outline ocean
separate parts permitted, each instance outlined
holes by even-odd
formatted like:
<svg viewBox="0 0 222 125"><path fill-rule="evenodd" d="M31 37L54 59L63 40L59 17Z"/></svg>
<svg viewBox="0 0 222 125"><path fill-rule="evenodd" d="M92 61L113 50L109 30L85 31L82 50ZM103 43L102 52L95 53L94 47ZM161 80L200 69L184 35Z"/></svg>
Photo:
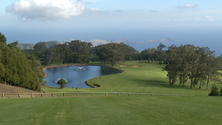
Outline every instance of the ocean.
<svg viewBox="0 0 222 125"><path fill-rule="evenodd" d="M212 50L214 50L216 55L219 56L222 54L222 37L221 32L222 34L222 29L214 27L214 28L209 27L205 28L200 28L202 27L196 28L177 28L173 27L155 28L156 27L137 28L132 28L73 28L66 28L40 29L42 28L34 29L1 29L0 32L7 37L7 43L13 42L17 40L21 43L32 43L34 44L41 41L47 41L54 40L61 41L73 39L77 39L87 41L89 41L93 39L97 39L111 41L116 41L124 39L128 39L128 45L133 47L140 52L146 48L157 47L159 44L158 40L165 40L168 38L177 39L177 41L167 41L161 42L168 47L174 44L178 46L182 44L191 44L197 46L204 47L208 47ZM151 43L144 43L149 40ZM156 38L156 43L155 41Z"/></svg>

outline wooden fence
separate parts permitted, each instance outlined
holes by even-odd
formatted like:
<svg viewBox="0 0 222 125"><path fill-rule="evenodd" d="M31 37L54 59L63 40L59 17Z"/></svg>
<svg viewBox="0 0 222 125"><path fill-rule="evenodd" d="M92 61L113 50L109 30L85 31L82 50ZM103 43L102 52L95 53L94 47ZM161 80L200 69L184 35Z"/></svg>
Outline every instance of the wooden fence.
<svg viewBox="0 0 222 125"><path fill-rule="evenodd" d="M137 93L121 92L55 92L53 93L15 93L11 94L7 93L2 93L0 96L0 98L35 98L52 97L81 97L98 96L187 96L189 95L172 94L153 93Z"/></svg>

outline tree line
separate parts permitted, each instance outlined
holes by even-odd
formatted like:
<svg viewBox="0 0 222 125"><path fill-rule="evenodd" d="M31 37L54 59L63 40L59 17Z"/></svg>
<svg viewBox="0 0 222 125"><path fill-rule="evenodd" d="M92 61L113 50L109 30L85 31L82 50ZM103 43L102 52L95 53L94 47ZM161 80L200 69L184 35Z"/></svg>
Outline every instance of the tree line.
<svg viewBox="0 0 222 125"><path fill-rule="evenodd" d="M24 50L25 53L34 54L35 56L43 65L69 63L83 63L87 64L91 61L100 61L103 65L110 64L113 66L118 63L122 63L126 60L146 60L149 62L155 62L161 64L165 64L163 70L167 72L167 76L169 80L169 85L174 85L177 80L180 86L184 87L187 82L190 82L190 88L196 87L198 84L200 89L206 84L206 89L209 89L209 84L211 80L217 83L221 82L221 73L219 72L221 69L222 56L217 57L208 47L197 47L193 45L181 45L179 46L173 45L167 48L164 44L160 43L156 48L151 48L145 49L141 52L139 52L132 47L127 45L123 43L117 43L111 42L107 44L95 46L92 46L92 43L78 40L71 40L73 41L60 44L54 45L48 48L45 42L39 42L35 45L33 50Z"/></svg>
<svg viewBox="0 0 222 125"><path fill-rule="evenodd" d="M41 71L42 69L41 63L38 61L34 55L28 55L22 52L17 46L18 42L17 41L9 44L6 44L6 37L2 34L0 32L0 83L3 83L16 86L19 86L37 91L39 91L41 90L41 86L40 84L43 80L43 76Z"/></svg>
<svg viewBox="0 0 222 125"><path fill-rule="evenodd" d="M126 59L126 55L128 55L131 59L135 54L139 54L139 52L133 48L125 44L121 43L117 43L111 42L107 44L96 46L92 46L92 43L78 40L72 40L74 41L64 43L62 44L55 45L48 48L47 47L45 42L39 42L34 46L34 50L24 50L22 51L28 54L33 54L37 57L36 58L40 60L43 65L55 64L74 63L83 63L87 64L91 61L99 61L103 64L105 65L109 62L112 66L118 63L124 62Z"/></svg>
<svg viewBox="0 0 222 125"><path fill-rule="evenodd" d="M222 56L216 57L213 50L212 52L208 47L197 47L193 45L182 45L177 47L176 45L171 45L165 52L167 65L165 66L164 70L168 72L169 83L174 86L175 81L179 79L179 85L183 87L188 80L190 81L190 88L192 88L198 85L201 90L203 83L206 83L206 88L208 91L210 81L212 81L215 83L220 83L221 81L221 74L220 72L222 68Z"/></svg>

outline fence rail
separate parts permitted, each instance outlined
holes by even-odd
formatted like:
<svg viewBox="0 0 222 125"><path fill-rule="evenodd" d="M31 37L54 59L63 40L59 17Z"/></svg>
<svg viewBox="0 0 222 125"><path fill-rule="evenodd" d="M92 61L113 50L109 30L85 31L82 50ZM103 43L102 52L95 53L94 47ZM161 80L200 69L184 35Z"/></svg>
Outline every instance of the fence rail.
<svg viewBox="0 0 222 125"><path fill-rule="evenodd" d="M79 97L100 96L187 96L189 95L172 94L155 93L142 93L126 92L54 92L52 93L12 93L14 94L6 93L2 93L0 96L0 98L35 98L52 97Z"/></svg>

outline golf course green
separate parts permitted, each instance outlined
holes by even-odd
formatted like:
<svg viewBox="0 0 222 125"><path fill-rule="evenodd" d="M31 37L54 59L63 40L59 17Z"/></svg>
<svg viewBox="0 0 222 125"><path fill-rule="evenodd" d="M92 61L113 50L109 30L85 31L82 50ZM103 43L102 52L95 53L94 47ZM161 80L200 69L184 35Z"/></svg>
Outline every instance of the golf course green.
<svg viewBox="0 0 222 125"><path fill-rule="evenodd" d="M124 71L123 73L98 77L88 80L88 83L92 85L96 84L101 85L101 87L82 89L77 89L67 88L63 89L44 86L41 89L47 93L58 92L82 92L107 93L111 92L126 93L118 96L115 94L109 94L105 96L104 94L98 94L93 96L89 94L81 95L77 96L61 97L25 98L0 98L0 125L52 125L74 125L72 124L81 125L105 125L103 124L116 125L130 124L137 125L213 125L211 124L218 125L222 124L221 114L222 108L222 101L220 96L216 97L212 97L208 96L210 90L206 90L205 84L202 89L198 89L198 87L191 89L189 88L190 84L188 80L185 87L179 87L178 82L174 85L169 85L168 80L166 76L166 72L162 70L164 66L156 63L149 63L146 61L127 61L123 64L114 66ZM141 95L139 94L131 94L130 97L127 93L154 93L154 95L148 94ZM168 94L176 94L174 95L166 95Z"/></svg>

